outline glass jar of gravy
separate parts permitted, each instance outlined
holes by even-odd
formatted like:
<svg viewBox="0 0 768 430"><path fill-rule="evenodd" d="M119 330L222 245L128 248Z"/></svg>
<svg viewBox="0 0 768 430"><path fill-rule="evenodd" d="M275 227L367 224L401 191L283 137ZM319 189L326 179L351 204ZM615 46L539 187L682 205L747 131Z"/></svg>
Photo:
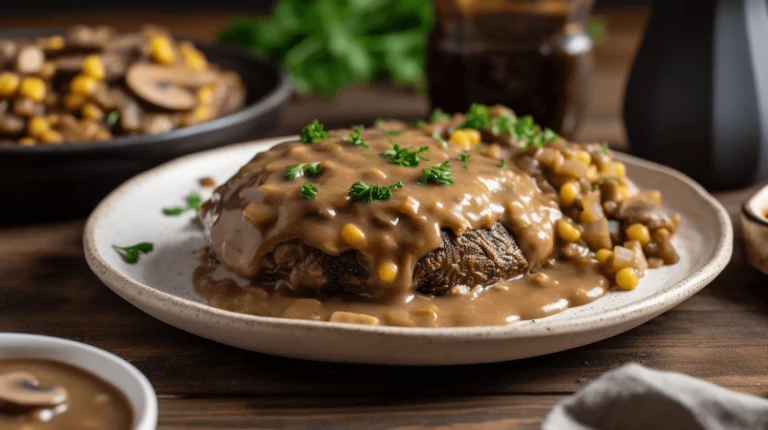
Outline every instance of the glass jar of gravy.
<svg viewBox="0 0 768 430"><path fill-rule="evenodd" d="M591 65L592 41L586 31L586 25L594 0L434 0L436 22L429 39L427 59L428 86L432 108L440 108L448 112L465 112L473 102L490 105L499 104L510 107L519 115L532 115L537 123L550 128L567 137L574 134L584 110L587 80Z"/></svg>

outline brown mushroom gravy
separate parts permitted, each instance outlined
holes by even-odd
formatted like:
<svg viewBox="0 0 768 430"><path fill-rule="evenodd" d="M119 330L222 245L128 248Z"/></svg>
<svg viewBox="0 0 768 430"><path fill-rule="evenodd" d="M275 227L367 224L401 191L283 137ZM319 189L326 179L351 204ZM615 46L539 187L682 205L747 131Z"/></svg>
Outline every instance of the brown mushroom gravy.
<svg viewBox="0 0 768 430"><path fill-rule="evenodd" d="M133 420L133 411L125 395L114 386L85 370L60 362L50 360L26 358L0 359L0 430L48 430L67 429L128 430L132 428Z"/></svg>
<svg viewBox="0 0 768 430"><path fill-rule="evenodd" d="M337 130L326 134L316 121L304 130L301 142L285 142L257 155L215 193L199 213L209 240L209 249L195 275L196 291L214 306L235 311L270 316L377 324L418 326L492 325L545 316L601 298L613 282L624 291L634 289L647 268L676 263L678 257L670 241L679 224L679 217L665 214L658 191L636 190L628 180L624 164L615 160L604 145L571 143L505 109L474 106L467 115L443 116L414 128L398 122L383 123L370 130Z"/></svg>
<svg viewBox="0 0 768 430"><path fill-rule="evenodd" d="M217 118L241 108L245 102L245 89L239 76L209 63L204 54L189 41L176 41L162 28L148 26L135 33L122 33L107 27L76 26L63 34L31 40L0 39L0 143L30 146L75 141L104 141L118 136L159 133Z"/></svg>

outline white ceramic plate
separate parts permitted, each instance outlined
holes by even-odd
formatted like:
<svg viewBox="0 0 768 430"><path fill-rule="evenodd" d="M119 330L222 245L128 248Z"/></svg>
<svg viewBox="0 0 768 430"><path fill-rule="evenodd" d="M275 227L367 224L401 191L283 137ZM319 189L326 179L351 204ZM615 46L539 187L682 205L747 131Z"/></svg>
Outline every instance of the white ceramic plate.
<svg viewBox="0 0 768 430"><path fill-rule="evenodd" d="M493 362L529 357L565 350L608 338L640 325L683 301L704 287L725 267L732 253L732 226L724 208L692 180L671 169L624 155L617 156L627 164L629 174L640 187L662 189L666 207L682 215L683 223L675 242L682 259L677 265L649 271L635 291L627 292L613 291L595 302L532 323L527 321L508 326L459 328L413 328L366 326L254 316L220 310L206 305L193 289L191 278L196 262L194 252L205 244L201 230L195 226L191 212L181 217L162 216L161 208L177 204L192 190L198 189L198 178L209 175L221 184L258 152L286 139L282 138L237 145L183 157L132 178L109 195L90 216L84 234L85 255L92 270L115 292L145 312L171 325L212 340L254 351L290 357L328 361L385 364L439 365ZM134 265L126 264L112 248L112 244L128 245L143 241L153 241L156 250Z"/></svg>

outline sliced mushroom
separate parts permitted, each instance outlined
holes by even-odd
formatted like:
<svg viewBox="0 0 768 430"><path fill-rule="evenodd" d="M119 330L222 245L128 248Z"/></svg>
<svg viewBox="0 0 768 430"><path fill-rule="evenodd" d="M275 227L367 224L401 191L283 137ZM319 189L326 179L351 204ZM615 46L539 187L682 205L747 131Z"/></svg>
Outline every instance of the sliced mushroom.
<svg viewBox="0 0 768 430"><path fill-rule="evenodd" d="M174 122L169 114L154 114L150 115L146 115L141 122L141 132L148 134L155 134L169 131L174 128Z"/></svg>
<svg viewBox="0 0 768 430"><path fill-rule="evenodd" d="M40 116L45 113L45 109L43 104L35 102L31 99L22 97L14 100L13 105L13 112L17 115L24 117Z"/></svg>
<svg viewBox="0 0 768 430"><path fill-rule="evenodd" d="M126 132L134 132L138 130L141 124L141 111L138 105L134 103L126 103L119 111L120 115L119 117L121 129Z"/></svg>
<svg viewBox="0 0 768 430"><path fill-rule="evenodd" d="M27 45L20 49L16 59L16 68L19 73L24 74L37 74L42 68L45 61L45 56L42 49L40 47L33 45Z"/></svg>
<svg viewBox="0 0 768 430"><path fill-rule="evenodd" d="M13 372L0 375L0 404L6 403L20 407L30 408L53 407L61 404L67 401L68 395L67 391L63 387L57 386L41 386L38 381L32 374L25 372Z"/></svg>
<svg viewBox="0 0 768 430"><path fill-rule="evenodd" d="M23 131L25 127L25 123L23 119L17 116L10 114L4 113L0 115L0 135L11 137L20 135Z"/></svg>
<svg viewBox="0 0 768 430"><path fill-rule="evenodd" d="M58 72L71 73L71 74L78 73L81 71L83 63L85 57L82 55L69 55L65 56L62 56L54 59L53 62Z"/></svg>
<svg viewBox="0 0 768 430"><path fill-rule="evenodd" d="M195 94L189 89L199 87L205 84L215 82L217 74L211 71L195 71L185 66L174 66L170 67L160 66L148 63L139 63L130 67L126 75L126 83L130 90L143 100L155 106L169 110L184 111L194 108L196 104Z"/></svg>
<svg viewBox="0 0 768 430"><path fill-rule="evenodd" d="M68 47L71 48L82 51L98 51L104 49L105 46L112 32L108 27L102 27L94 28L82 25L73 27L68 31L65 37Z"/></svg>
<svg viewBox="0 0 768 430"><path fill-rule="evenodd" d="M10 63L15 57L17 49L17 46L15 42L10 40L0 40L0 69L3 69L7 63Z"/></svg>

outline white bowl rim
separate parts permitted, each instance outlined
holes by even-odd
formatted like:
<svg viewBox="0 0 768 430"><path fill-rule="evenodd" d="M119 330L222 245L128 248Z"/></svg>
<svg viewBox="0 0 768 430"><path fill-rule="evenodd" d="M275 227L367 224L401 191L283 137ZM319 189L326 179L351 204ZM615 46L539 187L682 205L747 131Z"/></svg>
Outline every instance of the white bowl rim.
<svg viewBox="0 0 768 430"><path fill-rule="evenodd" d="M117 355L88 344L63 338L35 334L0 332L0 345L7 347L7 342L19 342L26 341L41 347L60 348L70 348L86 355L100 357L125 370L133 381L137 383L141 391L141 395L144 405L137 405L130 397L126 395L134 411L134 430L155 430L157 422L158 410L156 393L148 379L134 366ZM85 364L64 359L41 357L33 355L24 355L24 358L42 358L48 360L62 362L87 371L92 374L94 372ZM123 391L118 384L108 378L104 378L107 382Z"/></svg>
<svg viewBox="0 0 768 430"><path fill-rule="evenodd" d="M723 206L700 185L684 174L671 168L626 154L615 152L617 159L670 176L685 184L700 198L707 202L714 212L718 223L723 232L714 246L715 252L711 259L699 269L682 280L630 305L585 316L581 315L553 320L543 324L515 324L504 326L453 327L430 328L383 326L374 326L270 317L245 314L220 309L160 291L127 276L100 255L95 244L96 227L99 220L119 198L136 184L149 180L153 175L195 159L207 157L210 153L248 146L262 145L266 146L297 138L297 136L284 136L255 140L185 155L139 174L119 186L103 199L89 217L84 228L83 243L86 260L93 271L123 289L136 291L144 300L177 308L191 309L200 318L222 318L235 321L250 326L278 327L309 330L331 330L350 333L364 333L370 336L427 337L434 342L452 342L460 338L482 338L488 340L543 337L596 330L610 327L634 314L661 313L668 301L681 302L696 293L721 272L730 260L733 248L733 230L729 215ZM682 299L676 300L676 295L683 295Z"/></svg>

